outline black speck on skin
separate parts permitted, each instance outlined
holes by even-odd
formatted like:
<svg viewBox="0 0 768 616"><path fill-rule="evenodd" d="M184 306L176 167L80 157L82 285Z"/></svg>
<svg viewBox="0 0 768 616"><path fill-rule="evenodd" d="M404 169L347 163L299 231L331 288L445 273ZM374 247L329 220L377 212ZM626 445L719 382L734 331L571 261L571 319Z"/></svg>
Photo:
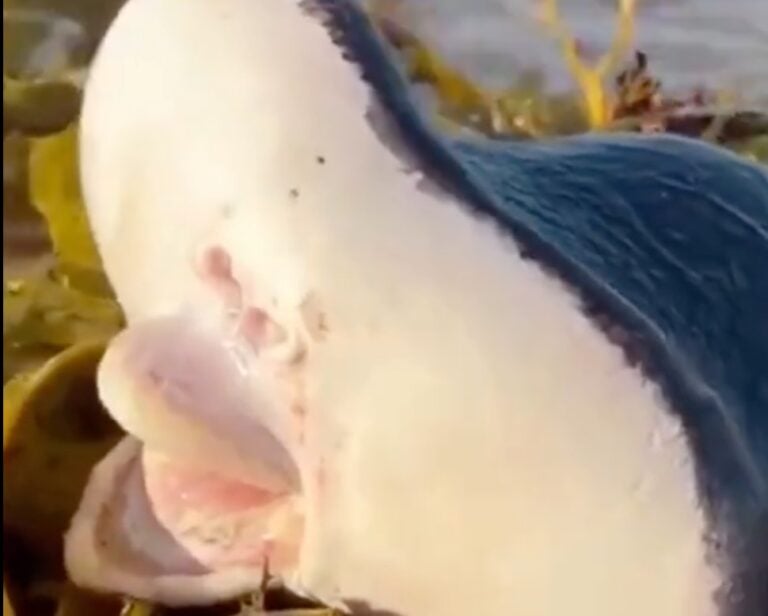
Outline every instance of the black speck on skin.
<svg viewBox="0 0 768 616"><path fill-rule="evenodd" d="M291 189L289 193L292 199L296 199L299 197L299 193L298 189L294 188L292 189Z"/></svg>
<svg viewBox="0 0 768 616"><path fill-rule="evenodd" d="M325 164L326 160L324 156L320 155L316 158L318 164L322 165Z"/></svg>
<svg viewBox="0 0 768 616"><path fill-rule="evenodd" d="M224 203L220 209L220 214L223 219L231 219L235 211L235 207L233 203Z"/></svg>
<svg viewBox="0 0 768 616"><path fill-rule="evenodd" d="M306 14L314 18L323 26L343 57L357 68L360 77L370 88L372 99L365 118L378 139L401 162L404 173L421 173L429 179L417 184L416 189L439 195L458 193L471 202L475 189L465 190L465 170L458 166L440 139L416 109L404 73L399 69L391 49L387 46L376 25L355 0L300 0L299 4Z"/></svg>

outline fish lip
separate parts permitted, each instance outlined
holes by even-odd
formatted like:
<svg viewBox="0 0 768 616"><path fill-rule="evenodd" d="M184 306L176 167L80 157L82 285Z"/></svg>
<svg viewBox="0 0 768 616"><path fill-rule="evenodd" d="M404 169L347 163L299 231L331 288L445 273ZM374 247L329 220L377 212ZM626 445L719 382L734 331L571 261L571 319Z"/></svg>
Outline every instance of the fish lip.
<svg viewBox="0 0 768 616"><path fill-rule="evenodd" d="M134 471L141 458L142 443L128 435L116 446L94 468L78 509L72 519L64 540L64 562L70 579L77 585L108 593L119 593L160 603L169 606L204 606L227 600L259 588L263 580L264 567L232 566L210 571L201 566L189 566L186 571L167 573L150 572L142 575L139 566L120 565L119 556L111 558L107 540L99 536L105 516L109 516L111 500L129 473Z"/></svg>
<svg viewBox="0 0 768 616"><path fill-rule="evenodd" d="M103 405L128 434L93 470L65 540L65 565L74 583L101 591L122 593L173 606L205 605L231 599L258 588L265 570L253 564L268 552L275 523L280 530L284 520L300 520L299 526L277 531L281 554L280 574L290 575L300 562L300 553L305 537L306 501L302 484L304 453L299 440L290 430L291 410L281 408L270 390L254 391L251 375L237 371L234 358L216 331L185 315L172 315L133 324L112 341L98 368L97 384ZM254 487L265 494L263 506L257 502L232 514L245 522L245 543L254 549L244 561L242 549L216 548L210 552L175 523L172 510L142 490L150 489L145 464L147 456L158 456L182 467ZM222 431L216 420L223 417L231 420ZM189 370L201 377L194 381L185 380ZM256 434L260 445L247 448ZM200 528L205 533L208 522L202 522Z"/></svg>
<svg viewBox="0 0 768 616"><path fill-rule="evenodd" d="M267 380L242 369L239 363L242 359L216 332L183 314L150 319L133 325L113 339L99 365L97 383L100 398L111 416L123 429L150 449L229 478L256 486L277 494L301 492L302 484L298 445L288 425L290 410L278 407L276 394L266 384Z"/></svg>

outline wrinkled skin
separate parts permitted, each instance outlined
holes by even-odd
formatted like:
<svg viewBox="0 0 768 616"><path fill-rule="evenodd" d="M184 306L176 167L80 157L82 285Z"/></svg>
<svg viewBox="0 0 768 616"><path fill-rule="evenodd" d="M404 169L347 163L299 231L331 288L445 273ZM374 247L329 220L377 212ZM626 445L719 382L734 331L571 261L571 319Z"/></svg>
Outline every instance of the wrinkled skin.
<svg viewBox="0 0 768 616"><path fill-rule="evenodd" d="M214 603L258 586L265 561L294 588L333 603L416 616L466 614L680 616L719 614L714 598L725 574L707 560L707 515L697 490L690 445L669 401L583 311L574 293L520 253L509 233L467 206L467 196L440 182L428 167L399 146L390 124L372 120L385 107L322 24L322 4L289 0L131 0L110 30L97 56L85 95L81 141L84 191L94 235L130 326L112 342L99 371L99 395L130 436L96 468L67 539L67 566L75 582L175 605Z"/></svg>

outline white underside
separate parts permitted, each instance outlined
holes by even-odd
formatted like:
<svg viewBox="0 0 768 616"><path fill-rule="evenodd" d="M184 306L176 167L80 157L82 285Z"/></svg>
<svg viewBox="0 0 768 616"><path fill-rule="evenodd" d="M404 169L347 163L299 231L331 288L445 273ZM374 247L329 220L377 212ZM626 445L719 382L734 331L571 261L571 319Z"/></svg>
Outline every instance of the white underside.
<svg viewBox="0 0 768 616"><path fill-rule="evenodd" d="M86 97L83 125L84 182L95 233L117 292L133 322L193 305L202 315L215 310L193 275L190 257L202 241L218 241L229 250L253 302L273 296L278 310L289 311L310 291L328 316L328 338L310 349L305 369L309 407L308 442L327 466L324 487L306 486L312 504L298 584L328 599L357 598L406 616L713 616L718 575L706 565L705 518L696 499L690 453L682 430L660 395L582 313L572 294L518 255L513 244L488 222L477 221L450 198L417 190L418 174L404 174L402 163L380 145L364 118L370 95L318 25L301 14L291 0L132 0L98 59Z"/></svg>

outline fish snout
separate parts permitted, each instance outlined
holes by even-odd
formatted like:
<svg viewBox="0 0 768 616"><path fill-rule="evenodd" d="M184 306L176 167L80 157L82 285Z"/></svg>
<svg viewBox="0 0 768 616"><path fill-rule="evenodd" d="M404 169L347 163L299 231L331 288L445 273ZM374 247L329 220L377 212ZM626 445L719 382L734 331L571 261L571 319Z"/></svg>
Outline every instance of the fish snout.
<svg viewBox="0 0 768 616"><path fill-rule="evenodd" d="M129 435L94 471L67 537L67 567L72 578L85 586L178 605L213 603L258 588L265 568L278 575L289 575L297 567L304 534L305 502L301 481L306 457L298 437L292 397L297 395L271 363L255 355L241 358L218 331L185 313L134 323L113 340L98 369L98 392L106 408Z"/></svg>

